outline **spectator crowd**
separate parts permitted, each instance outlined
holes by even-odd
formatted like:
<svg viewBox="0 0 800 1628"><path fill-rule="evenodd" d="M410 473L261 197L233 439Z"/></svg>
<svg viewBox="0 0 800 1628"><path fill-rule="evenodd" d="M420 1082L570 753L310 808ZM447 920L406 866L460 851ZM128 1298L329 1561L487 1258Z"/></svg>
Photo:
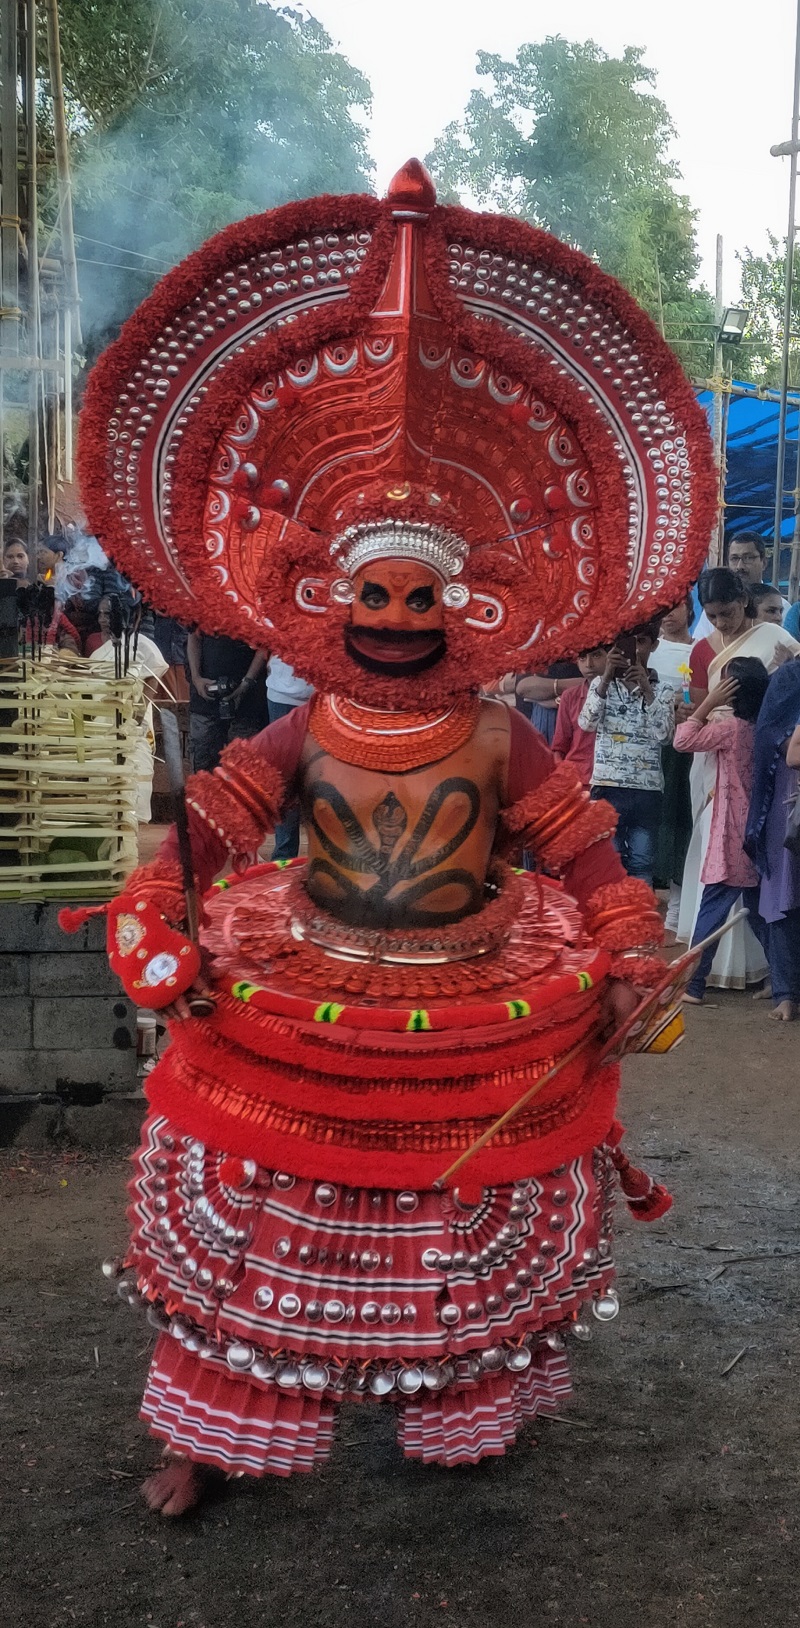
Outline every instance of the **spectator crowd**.
<svg viewBox="0 0 800 1628"><path fill-rule="evenodd" d="M705 571L697 585L698 612L691 594L660 617L540 674L510 675L503 683L503 698L526 712L560 761L572 763L591 796L611 801L617 815L616 842L626 870L664 892L668 941L698 944L720 927L734 910L743 911L738 925L700 959L685 998L701 1005L709 983L735 989L757 984L779 1020L793 1019L800 1009L800 831L797 772L800 763L800 603L790 606L775 586L764 581L765 545L761 536L745 533L730 539L726 566ZM66 533L42 540L33 573L25 542L10 539L3 550L2 571L24 589L33 579L53 587L56 600L45 643L119 669L120 627L136 626L133 640L126 639L126 665L143 679L144 697L137 757L137 818L149 821L155 741L152 706L157 696L188 694L190 768L213 769L230 739L251 737L312 694L288 665L227 637L211 637L152 614L90 539L88 551ZM290 858L299 851L299 811L292 809L276 832L275 858Z"/></svg>
<svg viewBox="0 0 800 1628"><path fill-rule="evenodd" d="M627 872L665 892L667 941L700 944L738 910L742 918L718 945L709 946L698 963L685 999L702 1005L709 981L720 987L760 986L757 997L771 998L776 1019L793 1020L800 1010L800 833L797 804L800 757L800 611L763 579L766 546L760 536L743 534L730 541L727 567L707 570L698 582L699 617L691 594L656 621L618 635L612 644L581 652L574 668L560 662L545 674L521 676L503 688L548 739L557 760L571 762L592 796L608 799L617 811L616 843Z"/></svg>

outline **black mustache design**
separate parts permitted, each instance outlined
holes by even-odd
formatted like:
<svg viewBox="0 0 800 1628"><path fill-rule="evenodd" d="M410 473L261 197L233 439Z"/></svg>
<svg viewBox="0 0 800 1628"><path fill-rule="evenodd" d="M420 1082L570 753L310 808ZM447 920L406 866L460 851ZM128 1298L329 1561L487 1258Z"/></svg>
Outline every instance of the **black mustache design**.
<svg viewBox="0 0 800 1628"><path fill-rule="evenodd" d="M429 633L413 631L393 632L388 629L370 629L354 628L347 626L345 630L344 642L347 653L354 662L365 670L386 677L414 677L435 665L445 655L446 639L443 630L433 630ZM420 654L397 660L386 660L377 653L381 645L396 645L408 646L410 652L417 648ZM373 641L376 653L372 655L359 649L353 642L353 636L365 634Z"/></svg>
<svg viewBox="0 0 800 1628"><path fill-rule="evenodd" d="M347 632L349 636L356 635L368 638L377 644L405 645L411 648L415 645L427 644L433 636L444 637L442 630L434 629L429 631L415 630L394 630L390 628L357 626L348 628Z"/></svg>

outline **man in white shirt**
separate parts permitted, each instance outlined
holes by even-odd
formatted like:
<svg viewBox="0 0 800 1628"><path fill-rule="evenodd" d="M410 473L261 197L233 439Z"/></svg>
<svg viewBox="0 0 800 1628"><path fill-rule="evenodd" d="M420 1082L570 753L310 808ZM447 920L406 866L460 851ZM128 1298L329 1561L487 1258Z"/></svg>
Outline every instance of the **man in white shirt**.
<svg viewBox="0 0 800 1628"><path fill-rule="evenodd" d="M726 566L748 587L762 585L766 561L766 542L758 533L743 532L731 539L728 545ZM698 640L709 636L713 631L704 610L694 628L694 639ZM790 609L789 601L781 596L784 616Z"/></svg>
<svg viewBox="0 0 800 1628"><path fill-rule="evenodd" d="M168 669L168 664L153 641L141 633L137 637L135 657L131 641L129 671L145 680L144 689L145 706L140 722L135 754L136 768L136 815L138 823L148 823L151 818L151 803L155 750L155 739L152 700L160 688L165 693L160 682ZM90 657L93 664L101 662L113 668L115 657L114 643L111 638L110 599L106 596L99 601L97 608L98 625L105 641Z"/></svg>

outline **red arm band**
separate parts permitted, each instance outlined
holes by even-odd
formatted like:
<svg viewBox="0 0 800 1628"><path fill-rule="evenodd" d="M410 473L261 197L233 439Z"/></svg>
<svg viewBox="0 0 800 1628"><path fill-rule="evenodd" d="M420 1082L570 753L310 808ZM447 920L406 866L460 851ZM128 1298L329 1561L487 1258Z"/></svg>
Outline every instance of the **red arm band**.
<svg viewBox="0 0 800 1628"><path fill-rule="evenodd" d="M501 815L511 848L531 848L545 870L560 874L580 855L592 845L610 837L616 827L617 815L610 805L602 800L592 801L572 766L564 762L556 766L536 791L530 791Z"/></svg>
<svg viewBox="0 0 800 1628"><path fill-rule="evenodd" d="M204 771L190 777L187 786L187 808L195 875L199 893L204 893L233 853L237 859L255 851L279 816L285 786L290 786L296 776L306 732L309 703L298 707L248 741L236 740L224 751L219 768L211 773ZM155 860L133 872L124 891L152 900L169 920L178 921L184 916L183 894L177 835L172 826Z"/></svg>
<svg viewBox="0 0 800 1628"><path fill-rule="evenodd" d="M655 952L665 933L654 894L644 881L627 876L623 881L603 885L590 897L586 906L586 927L594 941L612 953L611 975L645 988L650 987L664 972L664 964Z"/></svg>

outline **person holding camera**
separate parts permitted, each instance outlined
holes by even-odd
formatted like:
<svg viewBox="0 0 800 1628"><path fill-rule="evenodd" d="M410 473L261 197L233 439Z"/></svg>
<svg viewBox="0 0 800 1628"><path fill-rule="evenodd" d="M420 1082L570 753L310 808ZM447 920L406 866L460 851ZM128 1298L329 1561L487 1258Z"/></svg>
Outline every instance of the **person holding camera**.
<svg viewBox="0 0 800 1628"><path fill-rule="evenodd" d="M595 753L590 796L609 801L619 816L614 841L627 872L652 886L664 786L661 749L673 739L675 724L674 690L670 684L660 683L657 674L648 664L658 642L658 622L653 622L619 634L606 655L602 673L592 681L578 719L579 728L595 735Z"/></svg>
<svg viewBox="0 0 800 1628"><path fill-rule="evenodd" d="M266 691L264 680L265 656L242 643L225 636L209 636L192 631L187 642L187 658L190 686L189 717L189 754L192 771L213 770L219 762L224 747L234 738L248 738L260 732L268 723Z"/></svg>

